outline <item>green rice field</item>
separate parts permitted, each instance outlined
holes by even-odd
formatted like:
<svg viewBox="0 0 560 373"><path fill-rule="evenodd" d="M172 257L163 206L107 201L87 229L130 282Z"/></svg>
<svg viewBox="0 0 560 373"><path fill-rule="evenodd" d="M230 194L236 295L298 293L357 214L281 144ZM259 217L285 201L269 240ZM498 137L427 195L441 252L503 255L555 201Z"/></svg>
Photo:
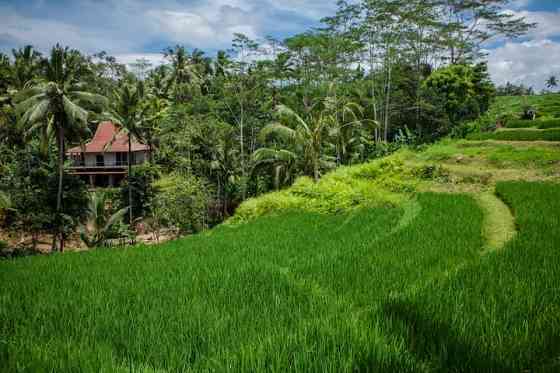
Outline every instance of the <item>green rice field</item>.
<svg viewBox="0 0 560 373"><path fill-rule="evenodd" d="M158 246L26 258L0 263L0 370L12 372L60 372L291 371L403 371L418 372L457 371L560 371L560 185L548 183L506 182L497 184L496 193L513 210L519 234L502 249L488 253L484 251L483 214L474 199L468 195L423 193L401 208L372 208L339 215L290 212L274 217L261 217L248 224L220 227L207 233Z"/></svg>
<svg viewBox="0 0 560 373"><path fill-rule="evenodd" d="M501 131L469 134L466 139L473 140L488 140L511 141L560 141L560 128L550 129L539 130L541 129L518 128L520 129L513 129L505 131Z"/></svg>

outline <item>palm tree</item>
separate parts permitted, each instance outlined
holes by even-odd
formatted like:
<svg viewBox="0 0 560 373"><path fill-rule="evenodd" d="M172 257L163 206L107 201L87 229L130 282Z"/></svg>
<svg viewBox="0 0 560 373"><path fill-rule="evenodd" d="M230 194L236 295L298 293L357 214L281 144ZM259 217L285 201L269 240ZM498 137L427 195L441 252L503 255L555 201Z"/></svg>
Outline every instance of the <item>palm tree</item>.
<svg viewBox="0 0 560 373"><path fill-rule="evenodd" d="M546 84L547 88L552 89L558 86L558 84L556 76L551 76L547 79Z"/></svg>
<svg viewBox="0 0 560 373"><path fill-rule="evenodd" d="M129 85L125 85L114 92L114 106L111 115L112 122L121 128L116 135L122 134L126 134L128 138L128 189L129 211L129 223L132 228L133 222L133 207L132 186L131 182L132 174L132 139L133 135L137 139L141 139L140 132L143 125L144 117L143 108L141 104L144 92L142 83L138 82L137 86L133 87Z"/></svg>
<svg viewBox="0 0 560 373"><path fill-rule="evenodd" d="M27 127L27 134L38 130L42 131L42 135L49 136L52 132L56 137L56 141L58 153L58 183L56 211L60 238L60 251L64 250L64 237L61 225L62 218L61 214L62 210L65 145L67 139L82 139L90 132L87 125L89 112L87 108L99 109L107 104L106 97L85 91L80 81L82 67L75 57L75 53L57 44L52 50L49 58L42 61L43 75L39 82L19 93L16 98L17 110L21 117L20 122ZM56 249L56 234L53 238L53 249Z"/></svg>
<svg viewBox="0 0 560 373"><path fill-rule="evenodd" d="M279 190L281 186L289 184L295 175L295 167L297 163L297 155L292 151L284 149L266 148L259 148L253 154L254 169L257 169L263 167L268 167L272 170L275 190Z"/></svg>
<svg viewBox="0 0 560 373"><path fill-rule="evenodd" d="M307 121L294 111L285 105L279 105L277 108L277 113L280 120L289 123L291 122L295 124L295 129L279 122L269 124L261 131L261 135L265 140L272 137L276 137L282 140L284 144L288 144L302 154L307 174L311 173L315 181L318 181L320 177L320 166L322 158L323 138L326 134L332 122L330 117L322 110L315 113L310 109Z"/></svg>
<svg viewBox="0 0 560 373"><path fill-rule="evenodd" d="M19 90L24 89L29 82L37 76L40 68L41 54L35 50L31 45L28 45L19 49L12 49L12 54L14 58L13 79L14 88Z"/></svg>
<svg viewBox="0 0 560 373"><path fill-rule="evenodd" d="M173 89L176 99L180 101L186 101L189 97L187 87L197 88L202 82L200 71L199 72L200 67L188 53L185 47L177 45L175 48L168 48L164 54L166 58L170 60L171 64L171 73L168 77L168 87L173 86ZM197 60L201 55L197 55Z"/></svg>
<svg viewBox="0 0 560 373"><path fill-rule="evenodd" d="M284 145L288 145L295 154L300 153L303 159L305 172L312 175L315 181L319 181L321 168L330 168L334 166L331 157L327 157L323 150L325 144L325 140L329 137L336 139L335 147L338 158L348 156L348 145L352 138L348 135L349 129L362 126L364 122L358 119L358 113L361 113L361 108L358 104L340 101L334 92L334 86L331 86L327 97L311 105L306 103L306 120L287 106L279 105L277 109L277 115L282 123L271 123L260 132L264 141L275 137L281 140ZM281 155L273 153L270 149L261 153L260 158L265 154L273 155L284 162L290 158L287 153ZM292 123L295 129L288 125Z"/></svg>
<svg viewBox="0 0 560 373"><path fill-rule="evenodd" d="M90 199L88 209L87 223L80 227L80 236L82 240L88 248L92 248L102 245L104 241L108 238L110 231L114 224L124 217L128 211L128 207L123 208L112 214L108 214L107 204L109 203L109 199L106 193L102 192L95 192L90 195Z"/></svg>
<svg viewBox="0 0 560 373"><path fill-rule="evenodd" d="M158 142L158 134L160 131L160 124L167 115L169 107L169 103L166 99L159 98L155 95L149 94L144 105L143 110L146 115L146 119L142 121L142 124L139 128L140 138L144 139L149 148L149 160L152 161L153 153L155 144Z"/></svg>
<svg viewBox="0 0 560 373"><path fill-rule="evenodd" d="M364 109L358 104L332 94L325 101L325 106L332 116L332 125L329 129L328 134L329 139L336 155L337 165L344 164L348 164L358 159L364 152L365 147L364 144L368 142L368 137L379 127L378 123L373 120L363 119Z"/></svg>

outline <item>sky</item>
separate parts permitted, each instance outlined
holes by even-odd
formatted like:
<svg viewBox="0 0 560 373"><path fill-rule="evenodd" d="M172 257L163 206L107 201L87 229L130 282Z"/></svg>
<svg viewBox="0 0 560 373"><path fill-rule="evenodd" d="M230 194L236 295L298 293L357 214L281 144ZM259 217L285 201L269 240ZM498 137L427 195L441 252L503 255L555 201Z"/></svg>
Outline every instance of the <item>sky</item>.
<svg viewBox="0 0 560 373"><path fill-rule="evenodd" d="M230 48L233 33L243 33L252 38L259 39L269 35L279 39L301 32L318 25L320 18L334 14L337 0L93 0L0 0L0 51L8 52L13 48L30 44L45 53L57 42L88 53L95 53L103 50L116 57L122 63L130 63L139 58L147 58L155 64L163 62L161 52L165 47L179 44L204 50L211 55L217 50ZM532 22L538 22L539 26L523 38L513 41L502 41L487 48L490 73L496 84L503 84L508 81L532 86L537 90L544 88L544 81L551 75L560 75L560 0L511 0L507 10L525 17Z"/></svg>

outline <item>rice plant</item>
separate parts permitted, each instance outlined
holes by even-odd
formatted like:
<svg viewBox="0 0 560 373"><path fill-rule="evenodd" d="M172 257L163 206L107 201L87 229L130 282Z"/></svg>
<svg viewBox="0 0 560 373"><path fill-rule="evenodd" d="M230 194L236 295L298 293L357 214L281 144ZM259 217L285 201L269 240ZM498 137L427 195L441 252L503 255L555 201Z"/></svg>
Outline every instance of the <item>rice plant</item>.
<svg viewBox="0 0 560 373"><path fill-rule="evenodd" d="M240 226L222 226L214 230L159 246L26 258L0 263L0 335L0 365L4 371L107 371L313 371L317 372L366 371L520 371L524 369L556 369L560 350L560 299L557 286L560 277L557 250L560 245L560 186L553 184L507 183L498 185L497 194L513 209L520 233L499 252L486 254L483 236L483 215L474 199L466 195L424 193L400 207L378 207L331 215L294 211L275 216L264 216Z"/></svg>

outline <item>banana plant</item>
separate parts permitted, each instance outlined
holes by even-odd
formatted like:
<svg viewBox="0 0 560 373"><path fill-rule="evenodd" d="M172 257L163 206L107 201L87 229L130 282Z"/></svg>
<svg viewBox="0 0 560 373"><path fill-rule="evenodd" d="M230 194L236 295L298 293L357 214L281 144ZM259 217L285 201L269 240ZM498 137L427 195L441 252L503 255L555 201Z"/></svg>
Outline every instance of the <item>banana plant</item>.
<svg viewBox="0 0 560 373"><path fill-rule="evenodd" d="M87 219L86 223L80 226L80 238L85 243L88 248L102 246L105 241L110 237L111 230L113 226L122 220L127 213L129 209L128 207L123 208L112 214L111 215L107 207L109 203L108 195L105 192L99 191L91 194L88 209Z"/></svg>

